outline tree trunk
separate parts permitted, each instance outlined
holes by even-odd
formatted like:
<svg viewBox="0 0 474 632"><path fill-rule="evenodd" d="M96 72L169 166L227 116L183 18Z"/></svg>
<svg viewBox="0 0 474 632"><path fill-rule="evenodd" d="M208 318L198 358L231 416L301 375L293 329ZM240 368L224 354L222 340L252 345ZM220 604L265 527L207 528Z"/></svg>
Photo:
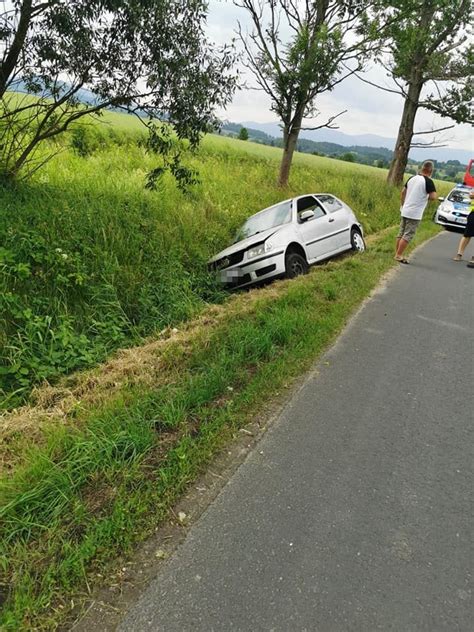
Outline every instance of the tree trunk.
<svg viewBox="0 0 474 632"><path fill-rule="evenodd" d="M14 71L19 58L27 35L31 20L32 8L32 0L24 0L20 9L20 16L16 32L12 42L6 53L4 60L0 65L0 97L3 97L9 85L9 81Z"/></svg>
<svg viewBox="0 0 474 632"><path fill-rule="evenodd" d="M415 120L420 100L420 95L425 81L424 74L430 57L427 51L429 29L433 21L436 10L436 4L431 0L423 0L418 25L418 45L411 59L412 71L408 80L408 93L405 99L404 107L393 158L387 178L388 183L398 186L402 183L408 160L408 156L413 136Z"/></svg>
<svg viewBox="0 0 474 632"><path fill-rule="evenodd" d="M291 128L285 127L283 137L283 154L279 173L278 186L284 188L288 186L288 182L293 156L297 143L301 125L301 120L299 120L294 122Z"/></svg>
<svg viewBox="0 0 474 632"><path fill-rule="evenodd" d="M420 94L423 86L423 81L421 77L417 77L412 80L409 89L408 94L405 100L403 112L395 148L394 155L387 178L387 183L398 186L402 183L408 160L408 156L413 136L415 119L419 105Z"/></svg>

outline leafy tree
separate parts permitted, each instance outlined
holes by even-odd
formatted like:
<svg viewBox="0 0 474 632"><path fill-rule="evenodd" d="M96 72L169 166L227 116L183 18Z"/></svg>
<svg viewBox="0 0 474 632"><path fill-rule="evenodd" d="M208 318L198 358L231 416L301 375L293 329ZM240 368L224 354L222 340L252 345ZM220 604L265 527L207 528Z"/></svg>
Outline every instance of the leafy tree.
<svg viewBox="0 0 474 632"><path fill-rule="evenodd" d="M241 127L239 131L238 138L241 140L246 141L249 139L249 135L248 131L246 127Z"/></svg>
<svg viewBox="0 0 474 632"><path fill-rule="evenodd" d="M440 146L436 136L429 142L414 140L414 137L445 131L454 125L415 132L415 122L418 109L423 108L459 123L473 121L470 106L473 94L472 82L470 78L474 59L472 44L469 45L467 28L471 18L471 0L406 0L388 1L382 0L377 9L389 25L385 31L387 63L382 63L397 85L396 89L382 88L403 95L404 105L393 158L387 180L398 186L402 181L411 147L429 147Z"/></svg>
<svg viewBox="0 0 474 632"><path fill-rule="evenodd" d="M325 127L336 128L333 123L344 111L332 116L325 122L316 126L307 121L318 116L317 97L323 93L331 90L346 77L362 67L374 33L370 27L367 10L373 3L356 0L321 0L300 2L296 0L235 0L235 4L245 10L251 19L252 29L250 33L245 33L239 24L239 32L246 54L246 64L255 77L259 88L267 93L271 100L271 109L278 115L283 131L283 153L279 176L279 185L283 187L287 185L293 156L300 132L304 130L313 130ZM286 29L290 34L286 42L282 42L282 32Z"/></svg>
<svg viewBox="0 0 474 632"><path fill-rule="evenodd" d="M342 154L341 153L340 159L347 162L355 162L356 159L355 158L354 154L351 152L347 152Z"/></svg>
<svg viewBox="0 0 474 632"><path fill-rule="evenodd" d="M203 30L207 5L206 0L16 0L2 4L4 8L0 15L0 173L5 177L30 174L56 151L52 141L67 130L77 120L86 115L98 116L106 107L118 107L150 118L148 124L155 135L154 148L164 155L169 145L169 137L150 122L153 116L172 123L176 136L196 146L202 133L214 123L214 109L228 102L234 87L234 79L228 75L233 56L228 48L215 52L206 39Z"/></svg>
<svg viewBox="0 0 474 632"><path fill-rule="evenodd" d="M459 169L459 168L453 165L449 166L448 165L445 169L446 175L451 179L457 178L456 177L458 173Z"/></svg>

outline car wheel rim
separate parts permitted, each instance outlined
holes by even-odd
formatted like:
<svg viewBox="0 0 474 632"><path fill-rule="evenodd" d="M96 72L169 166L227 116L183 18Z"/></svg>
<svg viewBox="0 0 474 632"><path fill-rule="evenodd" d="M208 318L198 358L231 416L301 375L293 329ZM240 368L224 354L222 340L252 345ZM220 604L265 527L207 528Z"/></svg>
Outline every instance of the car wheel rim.
<svg viewBox="0 0 474 632"><path fill-rule="evenodd" d="M291 271L293 275L293 276L297 276L303 274L303 267L299 261L293 261L291 267Z"/></svg>
<svg viewBox="0 0 474 632"><path fill-rule="evenodd" d="M365 250L365 246L364 241L362 237L359 233L355 232L353 238L353 242L356 250L360 252L362 252Z"/></svg>

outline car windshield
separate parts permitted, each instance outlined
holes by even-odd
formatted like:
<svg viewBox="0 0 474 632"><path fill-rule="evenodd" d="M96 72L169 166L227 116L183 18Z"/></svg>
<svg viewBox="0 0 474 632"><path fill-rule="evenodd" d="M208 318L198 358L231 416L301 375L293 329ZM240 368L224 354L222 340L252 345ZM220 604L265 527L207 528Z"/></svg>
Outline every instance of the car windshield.
<svg viewBox="0 0 474 632"><path fill-rule="evenodd" d="M291 221L291 215L292 201L287 201L269 208L249 218L238 231L236 237L235 242L239 241Z"/></svg>
<svg viewBox="0 0 474 632"><path fill-rule="evenodd" d="M454 189L449 195L448 198L449 201L454 202L466 204L470 204L470 192L467 190Z"/></svg>

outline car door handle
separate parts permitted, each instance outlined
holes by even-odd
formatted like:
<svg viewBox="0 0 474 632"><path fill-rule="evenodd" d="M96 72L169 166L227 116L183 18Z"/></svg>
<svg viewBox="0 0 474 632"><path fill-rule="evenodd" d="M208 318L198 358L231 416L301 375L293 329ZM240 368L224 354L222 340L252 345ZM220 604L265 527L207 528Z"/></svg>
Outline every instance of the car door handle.
<svg viewBox="0 0 474 632"><path fill-rule="evenodd" d="M334 218L329 218L328 222L330 223L335 221Z"/></svg>

